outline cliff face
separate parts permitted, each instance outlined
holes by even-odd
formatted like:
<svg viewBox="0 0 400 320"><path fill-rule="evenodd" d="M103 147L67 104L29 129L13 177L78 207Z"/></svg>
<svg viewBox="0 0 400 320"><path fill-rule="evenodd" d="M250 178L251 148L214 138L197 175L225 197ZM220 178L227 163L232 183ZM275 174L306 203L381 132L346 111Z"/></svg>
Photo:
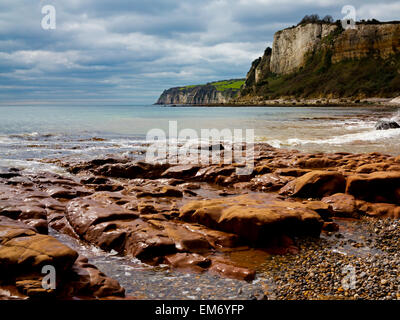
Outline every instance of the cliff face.
<svg viewBox="0 0 400 320"><path fill-rule="evenodd" d="M262 57L254 61L247 75L245 84L240 95L239 102L254 97L265 99L283 97L320 97L345 95L368 96L394 96L400 92L400 23L392 23L358 23L355 29L343 30L339 23L311 23L279 31L275 34L272 49L268 48Z"/></svg>
<svg viewBox="0 0 400 320"><path fill-rule="evenodd" d="M400 49L400 24L358 24L356 30L352 29L347 30L341 33L335 40L333 48L332 62L336 63L346 59L360 59L371 55L385 59L389 58L392 55L399 53Z"/></svg>
<svg viewBox="0 0 400 320"><path fill-rule="evenodd" d="M332 24L321 24L311 23L304 25L300 25L294 28L286 29L275 33L272 51L270 67L271 72L278 74L287 74L293 72L305 63L305 56L307 52L315 50L321 43L321 39L328 35L338 27Z"/></svg>
<svg viewBox="0 0 400 320"><path fill-rule="evenodd" d="M252 65L248 73L247 74L245 83L243 89L250 88L256 83L261 83L262 79L266 78L271 71L270 66L271 56L272 50L269 46L265 51L263 57L261 57L253 61Z"/></svg>
<svg viewBox="0 0 400 320"><path fill-rule="evenodd" d="M269 69L272 73L279 74L288 74L297 70L305 64L307 53L317 50L330 43L324 42L333 32L339 28L337 24L329 24L311 23L279 31L274 35L274 39L272 51L266 51L260 60L270 60L269 66L264 66L263 69ZM343 30L333 41L332 46L333 54L331 59L332 63L336 63L346 59L360 59L371 54L385 59L394 54L398 53L400 49L400 24L358 24L356 29ZM256 82L260 81L259 77Z"/></svg>
<svg viewBox="0 0 400 320"><path fill-rule="evenodd" d="M170 88L162 93L156 104L194 104L192 105L201 104L216 104L227 103L238 95L241 86L245 81L242 79L229 80L210 83L203 85Z"/></svg>

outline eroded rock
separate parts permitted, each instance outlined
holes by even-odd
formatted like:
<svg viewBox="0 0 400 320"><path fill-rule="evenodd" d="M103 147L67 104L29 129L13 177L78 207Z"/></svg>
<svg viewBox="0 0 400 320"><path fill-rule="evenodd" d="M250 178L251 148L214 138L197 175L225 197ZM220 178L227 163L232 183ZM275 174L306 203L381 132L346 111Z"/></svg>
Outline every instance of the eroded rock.
<svg viewBox="0 0 400 320"><path fill-rule="evenodd" d="M211 228L236 234L243 239L258 244L264 244L273 238L282 234L295 235L303 234L314 235L319 235L322 225L322 220L317 213L296 202L282 201L270 196L254 195L244 195L241 196L222 199L217 199L197 201L190 202L181 208L180 215L183 219L200 223Z"/></svg>
<svg viewBox="0 0 400 320"><path fill-rule="evenodd" d="M344 192L346 185L346 179L341 173L333 171L321 171L319 170L310 172L288 183L285 187L280 190L280 194L294 196L292 197L313 198L319 198L337 193Z"/></svg>

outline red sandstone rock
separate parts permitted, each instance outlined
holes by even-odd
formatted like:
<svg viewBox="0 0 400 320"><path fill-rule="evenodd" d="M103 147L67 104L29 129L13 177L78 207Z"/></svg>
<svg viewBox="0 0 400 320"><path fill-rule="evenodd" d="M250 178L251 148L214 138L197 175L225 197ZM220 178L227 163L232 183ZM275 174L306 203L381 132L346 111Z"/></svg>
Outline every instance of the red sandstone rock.
<svg viewBox="0 0 400 320"><path fill-rule="evenodd" d="M393 204L383 203L371 203L360 200L356 201L357 210L361 213L370 216L379 217L400 218L400 206L397 206Z"/></svg>
<svg viewBox="0 0 400 320"><path fill-rule="evenodd" d="M337 172L331 171L312 171L288 183L285 187L280 190L280 194L284 195L288 195L296 197L310 198L319 198L341 192L345 190L346 181L345 177L341 174Z"/></svg>
<svg viewBox="0 0 400 320"><path fill-rule="evenodd" d="M269 173L261 176L258 176L254 178L250 181L250 185L252 190L257 190L266 192L271 191L275 191L280 189L284 186L290 181L293 179L290 177L286 177L280 176L274 173Z"/></svg>
<svg viewBox="0 0 400 320"><path fill-rule="evenodd" d="M121 298L125 296L125 291L117 281L108 277L94 266L88 263L87 258L80 256L72 268L70 278L64 289L66 295L71 296L76 296L100 298L112 296Z"/></svg>
<svg viewBox="0 0 400 320"><path fill-rule="evenodd" d="M338 193L328 197L324 197L321 201L331 205L335 216L342 217L350 217L355 218L359 217L354 196L347 194L342 193Z"/></svg>
<svg viewBox="0 0 400 320"><path fill-rule="evenodd" d="M210 167L201 168L196 174L195 177L197 180L210 182L214 182L217 177L220 176L229 177L233 172L237 169L231 166L226 166L220 167L212 166Z"/></svg>
<svg viewBox="0 0 400 320"><path fill-rule="evenodd" d="M400 204L400 172L373 172L375 173L354 175L350 176L347 181L346 192L353 195L358 199L373 202L385 202L389 203Z"/></svg>
<svg viewBox="0 0 400 320"><path fill-rule="evenodd" d="M183 178L193 177L197 172L199 170L200 166L196 165L177 165L179 166L174 166L169 168L161 174L161 177L172 178L182 179Z"/></svg>
<svg viewBox="0 0 400 320"><path fill-rule="evenodd" d="M390 165L391 164L383 162L381 163L366 164L361 166L356 169L356 173L369 173L379 171L383 171L387 169Z"/></svg>
<svg viewBox="0 0 400 320"><path fill-rule="evenodd" d="M286 176L299 177L311 171L311 170L306 169L292 168L283 168L279 169L276 169L274 173L281 176Z"/></svg>
<svg viewBox="0 0 400 320"><path fill-rule="evenodd" d="M281 201L267 195L245 195L236 197L221 199L216 199L191 202L182 207L180 216L184 219L197 222L214 229L237 234L241 238L254 243L264 243L282 234L299 234L317 235L321 232L322 220L317 213L295 202Z"/></svg>
<svg viewBox="0 0 400 320"><path fill-rule="evenodd" d="M328 168L333 167L337 165L337 161L324 157L320 158L308 158L310 159L304 158L297 161L296 166L300 167L301 168L313 169L320 168Z"/></svg>
<svg viewBox="0 0 400 320"><path fill-rule="evenodd" d="M210 268L209 267L209 272L218 274L228 278L231 278L240 280L251 281L255 279L256 272L253 270L248 269L231 265L229 262L217 261L212 261L212 264Z"/></svg>
<svg viewBox="0 0 400 320"><path fill-rule="evenodd" d="M27 272L29 273L41 270L41 267L45 265L53 265L56 269L65 270L71 267L75 261L78 255L75 251L64 245L54 238L46 235L37 234L34 229L20 222L12 220L8 218L0 216L0 277L2 277L1 273L22 273Z"/></svg>
<svg viewBox="0 0 400 320"><path fill-rule="evenodd" d="M211 265L211 260L198 254L194 253L178 253L173 255L169 255L165 257L165 262L175 268L182 269L189 269L195 271L202 272Z"/></svg>

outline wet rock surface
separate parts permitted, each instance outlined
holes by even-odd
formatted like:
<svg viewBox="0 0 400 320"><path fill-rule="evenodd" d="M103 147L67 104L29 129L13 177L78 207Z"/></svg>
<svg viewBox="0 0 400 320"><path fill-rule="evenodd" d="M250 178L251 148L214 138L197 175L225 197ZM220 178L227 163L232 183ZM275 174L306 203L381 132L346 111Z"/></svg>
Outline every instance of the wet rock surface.
<svg viewBox="0 0 400 320"><path fill-rule="evenodd" d="M301 272L295 272L297 278L286 288L273 271L274 261L278 261L280 278L282 270L299 270L308 264L311 252L318 252L318 256L326 256L326 262L337 274L333 260L344 261L350 256L338 258L333 249L340 245L343 226L360 225L364 228L400 216L400 168L398 158L378 153L362 154L337 153L333 154L307 154L291 150L276 149L266 144L256 144L254 150L254 169L246 175L239 174L241 166L220 163L203 165L132 162L126 159L116 158L99 159L80 163L58 162L70 173L59 175L47 172L35 174L2 169L0 177L0 225L1 229L0 270L11 263L22 270L32 269L31 273L21 275L19 270L12 284L1 282L0 288L8 286L11 298L17 292L28 297L38 295L99 298L110 296L123 297L124 291L118 283L107 276L74 250L48 234L56 233L80 243L86 243L124 259L135 259L149 268L160 268L165 272L193 273L201 280L211 284L217 276L230 282L234 289L250 285L245 296L287 298L325 298L327 292L303 294L307 277ZM53 263L67 274L64 278L68 284L60 285L60 293L43 292L38 284L36 269L47 263ZM128 296L151 298L148 287L142 291L137 285L129 289ZM40 248L43 252L32 254L31 250L7 250L15 242L22 242L24 248ZM194 297L223 298L217 294L200 294L201 289ZM334 297L350 297L351 292L334 291ZM275 288L266 290L264 284L273 281ZM170 293L170 297L185 298L183 293ZM347 224L340 223L341 218L351 218ZM229 147L221 151L222 157L229 152ZM130 286L127 280L116 275L118 279ZM374 297L372 292L363 297ZM347 237L351 238L351 232L346 231ZM170 298L166 294L157 298ZM281 279L291 279L289 274ZM133 268L132 274L140 271Z"/></svg>
<svg viewBox="0 0 400 320"><path fill-rule="evenodd" d="M0 288L5 286L2 298L11 298L15 295L10 292L17 292L19 297L24 299L47 298L53 298L70 299L74 297L93 298L102 298L112 296L124 297L124 289L114 280L109 278L94 266L87 263L87 259L52 236L38 234L35 229L23 223L0 215ZM44 278L47 273L42 271L47 267L53 268L55 273L54 286L48 287L43 285Z"/></svg>

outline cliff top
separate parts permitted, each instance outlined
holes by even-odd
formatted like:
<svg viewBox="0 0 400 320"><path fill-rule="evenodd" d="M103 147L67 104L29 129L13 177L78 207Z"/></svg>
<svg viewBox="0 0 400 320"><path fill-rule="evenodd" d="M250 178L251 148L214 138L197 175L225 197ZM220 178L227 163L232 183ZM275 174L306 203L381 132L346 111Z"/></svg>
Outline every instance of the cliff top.
<svg viewBox="0 0 400 320"><path fill-rule="evenodd" d="M297 25L293 25L290 27L285 28L276 32L279 32L277 33L287 30L293 29L297 27L302 26L309 24L319 24L336 25L340 25L341 21L340 20L332 21L316 20L312 20L314 21L307 21L303 22L303 21L299 22ZM400 24L400 20L386 21L381 21L374 19L366 20L362 19L364 20L356 21L356 25L381 25L396 24Z"/></svg>
<svg viewBox="0 0 400 320"><path fill-rule="evenodd" d="M245 79L232 79L228 80L223 80L211 82L205 84L191 85L179 87L175 87L170 89L175 89L184 90L194 88L196 87L213 86L218 90L216 91L223 91L231 89L234 90L238 90L241 88L245 81Z"/></svg>

